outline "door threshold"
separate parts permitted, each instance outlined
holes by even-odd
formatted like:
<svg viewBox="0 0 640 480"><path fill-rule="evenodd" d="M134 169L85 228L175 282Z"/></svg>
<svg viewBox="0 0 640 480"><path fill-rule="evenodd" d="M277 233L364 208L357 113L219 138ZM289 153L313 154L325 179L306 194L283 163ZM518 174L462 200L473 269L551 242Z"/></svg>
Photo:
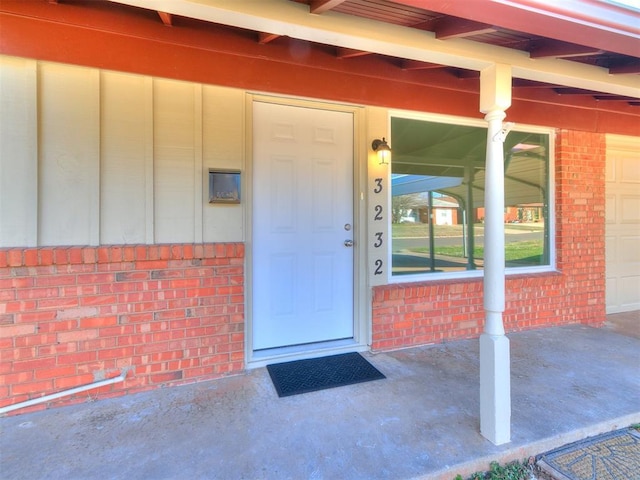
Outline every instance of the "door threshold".
<svg viewBox="0 0 640 480"><path fill-rule="evenodd" d="M246 368L250 369L263 367L271 363L279 363L289 361L320 357L335 354L349 352L359 352L368 350L368 347L357 342L353 339L344 339L317 343L282 347L253 351L251 356L251 360L247 362Z"/></svg>

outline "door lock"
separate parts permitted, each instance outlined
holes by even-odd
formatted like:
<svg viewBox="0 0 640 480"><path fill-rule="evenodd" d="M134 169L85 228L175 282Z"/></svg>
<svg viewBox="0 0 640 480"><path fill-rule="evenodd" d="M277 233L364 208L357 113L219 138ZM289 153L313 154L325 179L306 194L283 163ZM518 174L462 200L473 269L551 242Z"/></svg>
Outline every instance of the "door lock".
<svg viewBox="0 0 640 480"><path fill-rule="evenodd" d="M352 247L354 243L353 240L348 239L344 241L344 245L347 247Z"/></svg>

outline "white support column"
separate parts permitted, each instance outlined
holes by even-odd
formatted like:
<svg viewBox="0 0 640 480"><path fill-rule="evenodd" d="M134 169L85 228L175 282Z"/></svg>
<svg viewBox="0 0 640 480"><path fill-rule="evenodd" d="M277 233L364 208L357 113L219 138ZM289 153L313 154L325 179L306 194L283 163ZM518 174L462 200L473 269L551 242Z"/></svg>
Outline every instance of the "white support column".
<svg viewBox="0 0 640 480"><path fill-rule="evenodd" d="M481 434L496 445L504 444L510 441L511 400L510 396L510 354L509 341L505 335L502 317L505 307L504 201L504 162L503 145L506 135L502 122L506 115L505 111L511 104L511 69L509 65L496 64L481 71L480 111L486 114L485 118L488 124L485 179L484 281L485 329L480 338L480 414Z"/></svg>

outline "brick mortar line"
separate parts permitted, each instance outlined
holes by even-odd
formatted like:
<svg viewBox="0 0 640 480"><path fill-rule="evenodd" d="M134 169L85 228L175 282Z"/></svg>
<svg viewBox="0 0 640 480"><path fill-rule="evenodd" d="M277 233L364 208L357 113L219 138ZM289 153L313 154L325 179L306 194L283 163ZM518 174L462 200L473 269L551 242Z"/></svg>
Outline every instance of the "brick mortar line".
<svg viewBox="0 0 640 480"><path fill-rule="evenodd" d="M31 247L27 248L15 247L0 248L0 268L13 267L35 267L55 265L84 264L98 264L128 262L161 261L226 258L244 258L244 242L226 242L224 243L179 244L128 245L96 246Z"/></svg>

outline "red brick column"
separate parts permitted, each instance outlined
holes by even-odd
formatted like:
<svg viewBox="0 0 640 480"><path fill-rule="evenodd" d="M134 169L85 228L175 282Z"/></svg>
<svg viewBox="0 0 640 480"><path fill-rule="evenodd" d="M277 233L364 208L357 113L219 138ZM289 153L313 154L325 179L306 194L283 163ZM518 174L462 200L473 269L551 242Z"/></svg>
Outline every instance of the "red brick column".
<svg viewBox="0 0 640 480"><path fill-rule="evenodd" d="M606 315L605 292L605 135L596 133L567 131L559 131L556 137L555 166L556 263L557 271L506 277L506 309L503 317L506 332L576 323L598 326L603 324ZM479 336L484 325L482 279L461 279L463 280L429 281L388 285L374 288L372 306L373 350L385 350Z"/></svg>
<svg viewBox="0 0 640 480"><path fill-rule="evenodd" d="M558 314L568 321L578 322L598 326L604 322L606 311L605 234L605 191L606 139L604 134L562 130L558 134L556 140L556 245L558 270L562 272L566 281L564 293L567 297L567 304Z"/></svg>
<svg viewBox="0 0 640 480"><path fill-rule="evenodd" d="M127 381L84 393L79 399L63 398L61 402L83 401L89 395L103 397L148 389L164 385L193 382L242 371L244 367L244 244L177 245L33 248L23 249L0 249L0 407L119 375L121 369L128 369Z"/></svg>

